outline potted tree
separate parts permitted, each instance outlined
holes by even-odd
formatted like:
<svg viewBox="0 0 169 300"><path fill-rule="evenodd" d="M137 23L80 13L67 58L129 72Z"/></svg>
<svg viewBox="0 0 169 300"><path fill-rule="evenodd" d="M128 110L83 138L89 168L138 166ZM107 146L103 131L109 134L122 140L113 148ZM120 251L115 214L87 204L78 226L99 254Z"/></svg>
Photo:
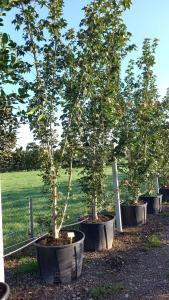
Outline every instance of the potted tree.
<svg viewBox="0 0 169 300"><path fill-rule="evenodd" d="M147 184L147 192L146 192L142 195L139 196L139 199L142 200L147 203L147 213L150 214L157 214L161 212L162 210L162 196L161 194L157 194L156 190L153 183L153 179L151 177L151 181Z"/></svg>
<svg viewBox="0 0 169 300"><path fill-rule="evenodd" d="M127 174L126 178L122 180L121 184L125 190L125 195L127 192L127 197L125 202L124 200L122 204L121 205L121 211L122 221L123 225L129 226L133 226L142 225L146 223L147 213L147 203L142 202L144 201L139 200L139 197L141 185L144 179L145 170L144 165L142 168L142 161L139 156L137 151L139 150L139 145L137 145L137 147L130 148L130 161L127 161Z"/></svg>
<svg viewBox="0 0 169 300"><path fill-rule="evenodd" d="M135 81L134 70L134 61L130 61L130 63L126 73L125 84L123 91L124 103L124 113L121 130L121 139L126 141L126 155L128 171L128 175L125 182L132 197L132 206L122 204L122 217L124 225L135 225L144 224L146 220L146 208L144 203L139 204L139 196L141 184L146 181L146 177L151 169L151 165L153 165L153 161L152 154L150 150L156 141L154 133L157 127L156 119L160 114L160 104L158 100L158 93L156 88L155 79L153 72L153 68L155 61L154 55L157 44L156 38L151 45L150 40L146 38L143 43L142 56L137 61L137 65L141 73L138 77L138 81Z"/></svg>
<svg viewBox="0 0 169 300"><path fill-rule="evenodd" d="M113 1L102 1L97 0L86 6L85 11L85 17L81 23L81 28L79 33L80 43L83 53L83 66L86 70L87 86L84 97L84 111L83 116L84 120L83 124L81 140L82 144L82 164L83 168L81 181L82 189L87 196L89 211L88 220L80 224L81 229L85 234L85 250L92 251L99 251L112 248L114 234L114 217L110 215L103 215L101 212L102 208L106 206L107 199L105 195L105 167L107 162L109 143L110 132L113 124L116 125L116 102L119 83L119 78L121 58L126 54L127 50L126 44L130 36L121 18L122 13L125 9L130 7L131 1L120 1L118 4Z"/></svg>
<svg viewBox="0 0 169 300"><path fill-rule="evenodd" d="M169 102L169 89L167 89L167 91L166 95L163 99L162 103L165 115L165 121L163 122L163 126L161 134L161 155L159 175L159 183L160 187L159 191L162 196L164 202L168 202L169 200L169 184L168 165L168 160L169 162L168 155L168 139L169 125L167 119L168 121Z"/></svg>
<svg viewBox="0 0 169 300"><path fill-rule="evenodd" d="M21 1L14 3L17 12L13 21L14 26L18 30L24 28L23 35L24 43L17 48L18 53L25 56L25 59L31 55L31 61L29 65L29 70L33 75L22 81L23 87L30 91L28 102L28 117L35 139L39 141L45 154L43 177L48 184L49 188L51 203L51 232L45 237L36 242L37 256L40 274L42 279L47 283L52 283L57 282L66 283L80 276L82 267L84 235L82 232L74 230L62 231L62 225L64 221L71 191L73 162L76 145L74 138L75 125L79 119L80 112L79 97L74 98L77 101L73 101L71 96L67 102L68 96L66 92L71 75L74 69L75 57L71 41L72 37L72 30L68 31L63 38L63 32L66 26L66 22L62 16L63 1L45 0L38 2L36 7L32 1ZM69 159L67 192L61 200L58 185L58 180L63 162L63 157L66 152ZM58 140L58 135L60 131L59 117L62 113L62 138L60 143ZM53 159L56 147L60 147L59 158L57 162ZM39 14L44 8L45 14ZM67 41L64 45L65 37Z"/></svg>
<svg viewBox="0 0 169 300"><path fill-rule="evenodd" d="M140 199L147 202L147 212L152 214L161 212L162 206L162 197L159 193L159 188L157 185L157 175L160 171L163 158L162 134L165 121L165 117L163 105L159 100L158 92L156 86L156 80L155 76L153 72L153 68L155 64L155 53L157 45L157 40L155 39L151 45L149 38L144 40L143 47L143 54L141 58L137 61L137 65L142 72L142 76L141 81L142 81L141 92L141 97L145 99L144 101L145 111L142 119L144 120L146 131L144 134L145 154L145 163L147 166L147 170L145 178L145 185L146 191L145 195L141 195Z"/></svg>
<svg viewBox="0 0 169 300"><path fill-rule="evenodd" d="M139 114L140 110L138 107L138 101L136 101L136 86L134 70L134 62L135 61L131 60L128 67L126 71L125 86L121 85L121 110L122 112L121 121L116 131L116 135L117 139L116 144L114 151L115 155L123 155L124 167L122 167L124 177L120 184L120 189L123 197L123 191L126 199L122 201L121 206L121 210L122 224L128 226L132 226L141 225L146 223L147 209L147 205L143 201L139 201L139 196L141 184L143 182L146 169L144 159L144 148L143 143L141 143L142 134L138 126Z"/></svg>

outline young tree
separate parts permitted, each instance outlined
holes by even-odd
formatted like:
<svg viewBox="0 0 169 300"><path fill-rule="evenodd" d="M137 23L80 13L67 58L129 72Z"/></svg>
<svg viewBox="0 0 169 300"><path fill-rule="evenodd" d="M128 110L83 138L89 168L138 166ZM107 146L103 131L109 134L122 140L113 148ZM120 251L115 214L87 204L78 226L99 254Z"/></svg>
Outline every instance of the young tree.
<svg viewBox="0 0 169 300"><path fill-rule="evenodd" d="M131 61L126 73L125 85L123 93L124 97L125 115L124 113L121 131L121 140L125 141L126 147L128 173L126 182L129 191L132 196L132 201L137 204L141 185L142 183L147 181L147 178L152 175L153 167L155 171L155 158L158 145L158 139L159 131L162 125L163 114L161 105L158 99L158 93L155 80L156 80L153 70L155 62L155 52L157 45L157 41L156 39L151 43L150 39L145 39L143 43L142 54L141 58L138 59L136 64L141 72L136 82L134 72L134 63Z"/></svg>
<svg viewBox="0 0 169 300"><path fill-rule="evenodd" d="M29 81L29 88L31 92L29 99L28 117L34 134L35 139L39 140L44 152L44 170L43 177L49 185L50 189L52 206L52 224L53 238L58 238L64 219L71 189L72 173L72 163L74 156L76 144L74 144L72 139L73 133L73 128L78 127L74 124L80 119L76 116L80 115L79 98L78 94L73 97L70 92L68 86L71 85L71 76L74 76L73 69L77 70L75 63L77 58L73 51L75 48L74 43L70 41L74 38L73 30L66 31L66 22L63 18L62 13L64 0L37 0L36 2L31 0L15 1L15 6L17 9L17 13L13 22L15 28L23 33L23 44L16 49L20 54L26 57L31 57L31 71L33 75L32 80ZM63 208L60 207L61 200L58 188L58 178L60 169L62 165L65 152L69 154L68 186ZM60 114L62 122L62 137L60 143L58 138L60 131ZM60 146L59 157L56 163L54 159L55 151ZM75 88L71 87L71 91L75 91ZM70 95L69 102L67 96Z"/></svg>
<svg viewBox="0 0 169 300"><path fill-rule="evenodd" d="M117 117L117 98L119 86L119 78L121 62L122 57L127 53L127 43L130 37L126 27L122 19L122 15L126 8L130 7L132 1L102 1L98 0L92 2L84 8L85 16L81 23L81 28L79 32L79 44L83 52L83 69L85 69L86 86L84 98L84 115L83 134L81 139L83 144L83 176L81 180L82 187L88 198L91 214L93 221L98 220L98 211L101 207L105 198L105 177L104 168L107 161L107 155L111 128L116 125Z"/></svg>

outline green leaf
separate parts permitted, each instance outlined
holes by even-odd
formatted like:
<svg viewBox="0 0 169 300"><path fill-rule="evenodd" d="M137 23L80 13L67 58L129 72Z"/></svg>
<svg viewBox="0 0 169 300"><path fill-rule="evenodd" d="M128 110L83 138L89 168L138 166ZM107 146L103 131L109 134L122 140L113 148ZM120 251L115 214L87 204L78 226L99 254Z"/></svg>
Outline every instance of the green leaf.
<svg viewBox="0 0 169 300"><path fill-rule="evenodd" d="M131 4L131 0L123 0L122 3L125 9L128 8L130 8Z"/></svg>
<svg viewBox="0 0 169 300"><path fill-rule="evenodd" d="M40 121L45 120L45 116L46 115L42 114L38 117L38 121Z"/></svg>
<svg viewBox="0 0 169 300"><path fill-rule="evenodd" d="M2 42L3 44L7 44L8 42L8 37L7 33L3 33L2 38Z"/></svg>
<svg viewBox="0 0 169 300"><path fill-rule="evenodd" d="M32 115L36 112L37 108L38 107L36 107L32 108L29 112L28 110L27 115Z"/></svg>
<svg viewBox="0 0 169 300"><path fill-rule="evenodd" d="M2 97L6 95L3 89L1 89L1 95Z"/></svg>
<svg viewBox="0 0 169 300"><path fill-rule="evenodd" d="M24 95L26 91L24 88L20 88L19 87L18 92L20 95Z"/></svg>

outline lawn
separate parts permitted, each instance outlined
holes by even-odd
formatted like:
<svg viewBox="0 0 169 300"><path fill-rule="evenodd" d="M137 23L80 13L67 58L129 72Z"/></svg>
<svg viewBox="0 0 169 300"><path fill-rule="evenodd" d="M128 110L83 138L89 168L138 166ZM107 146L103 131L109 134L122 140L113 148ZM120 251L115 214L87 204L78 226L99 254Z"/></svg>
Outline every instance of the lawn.
<svg viewBox="0 0 169 300"><path fill-rule="evenodd" d="M3 220L4 242L5 247L28 238L29 216L28 211L29 202L28 200L31 196L33 200L33 206L35 230L36 233L43 232L46 230L45 226L40 226L37 222L39 216L47 218L50 213L50 204L49 195L43 191L43 184L40 176L38 171L24 172L25 171L20 172L1 173L2 185L2 194L3 216ZM69 202L68 213L69 218L66 219L66 223L76 222L78 216L87 213L87 204L85 196L81 191L78 181L79 175L79 170L74 168L73 175L73 186L71 198ZM107 180L107 187L108 195L110 203L114 202L112 201L112 186L111 167L106 168ZM66 190L67 175L63 169L61 175L59 182L59 189L62 194L62 198L64 198L64 194Z"/></svg>

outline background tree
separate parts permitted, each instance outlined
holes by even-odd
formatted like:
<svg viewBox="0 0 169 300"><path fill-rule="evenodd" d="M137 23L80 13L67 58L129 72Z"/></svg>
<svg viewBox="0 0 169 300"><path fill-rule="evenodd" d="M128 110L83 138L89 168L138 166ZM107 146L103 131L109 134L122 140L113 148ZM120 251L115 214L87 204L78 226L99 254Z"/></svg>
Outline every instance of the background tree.
<svg viewBox="0 0 169 300"><path fill-rule="evenodd" d="M13 150L16 144L16 133L19 126L19 121L17 117L18 114L16 109L16 104L23 103L26 95L26 91L19 87L23 79L22 74L28 69L28 65L22 62L17 54L16 49L16 43L14 43L6 33L1 33L0 36L0 169L3 170L9 165L12 153L12 149ZM8 85L10 90L15 89L17 92L9 92L5 86ZM18 90L14 88L17 84Z"/></svg>
<svg viewBox="0 0 169 300"><path fill-rule="evenodd" d="M25 167L27 171L30 170L35 170L40 169L41 163L41 148L35 142L31 142L33 143L29 143L26 147L25 156Z"/></svg>

